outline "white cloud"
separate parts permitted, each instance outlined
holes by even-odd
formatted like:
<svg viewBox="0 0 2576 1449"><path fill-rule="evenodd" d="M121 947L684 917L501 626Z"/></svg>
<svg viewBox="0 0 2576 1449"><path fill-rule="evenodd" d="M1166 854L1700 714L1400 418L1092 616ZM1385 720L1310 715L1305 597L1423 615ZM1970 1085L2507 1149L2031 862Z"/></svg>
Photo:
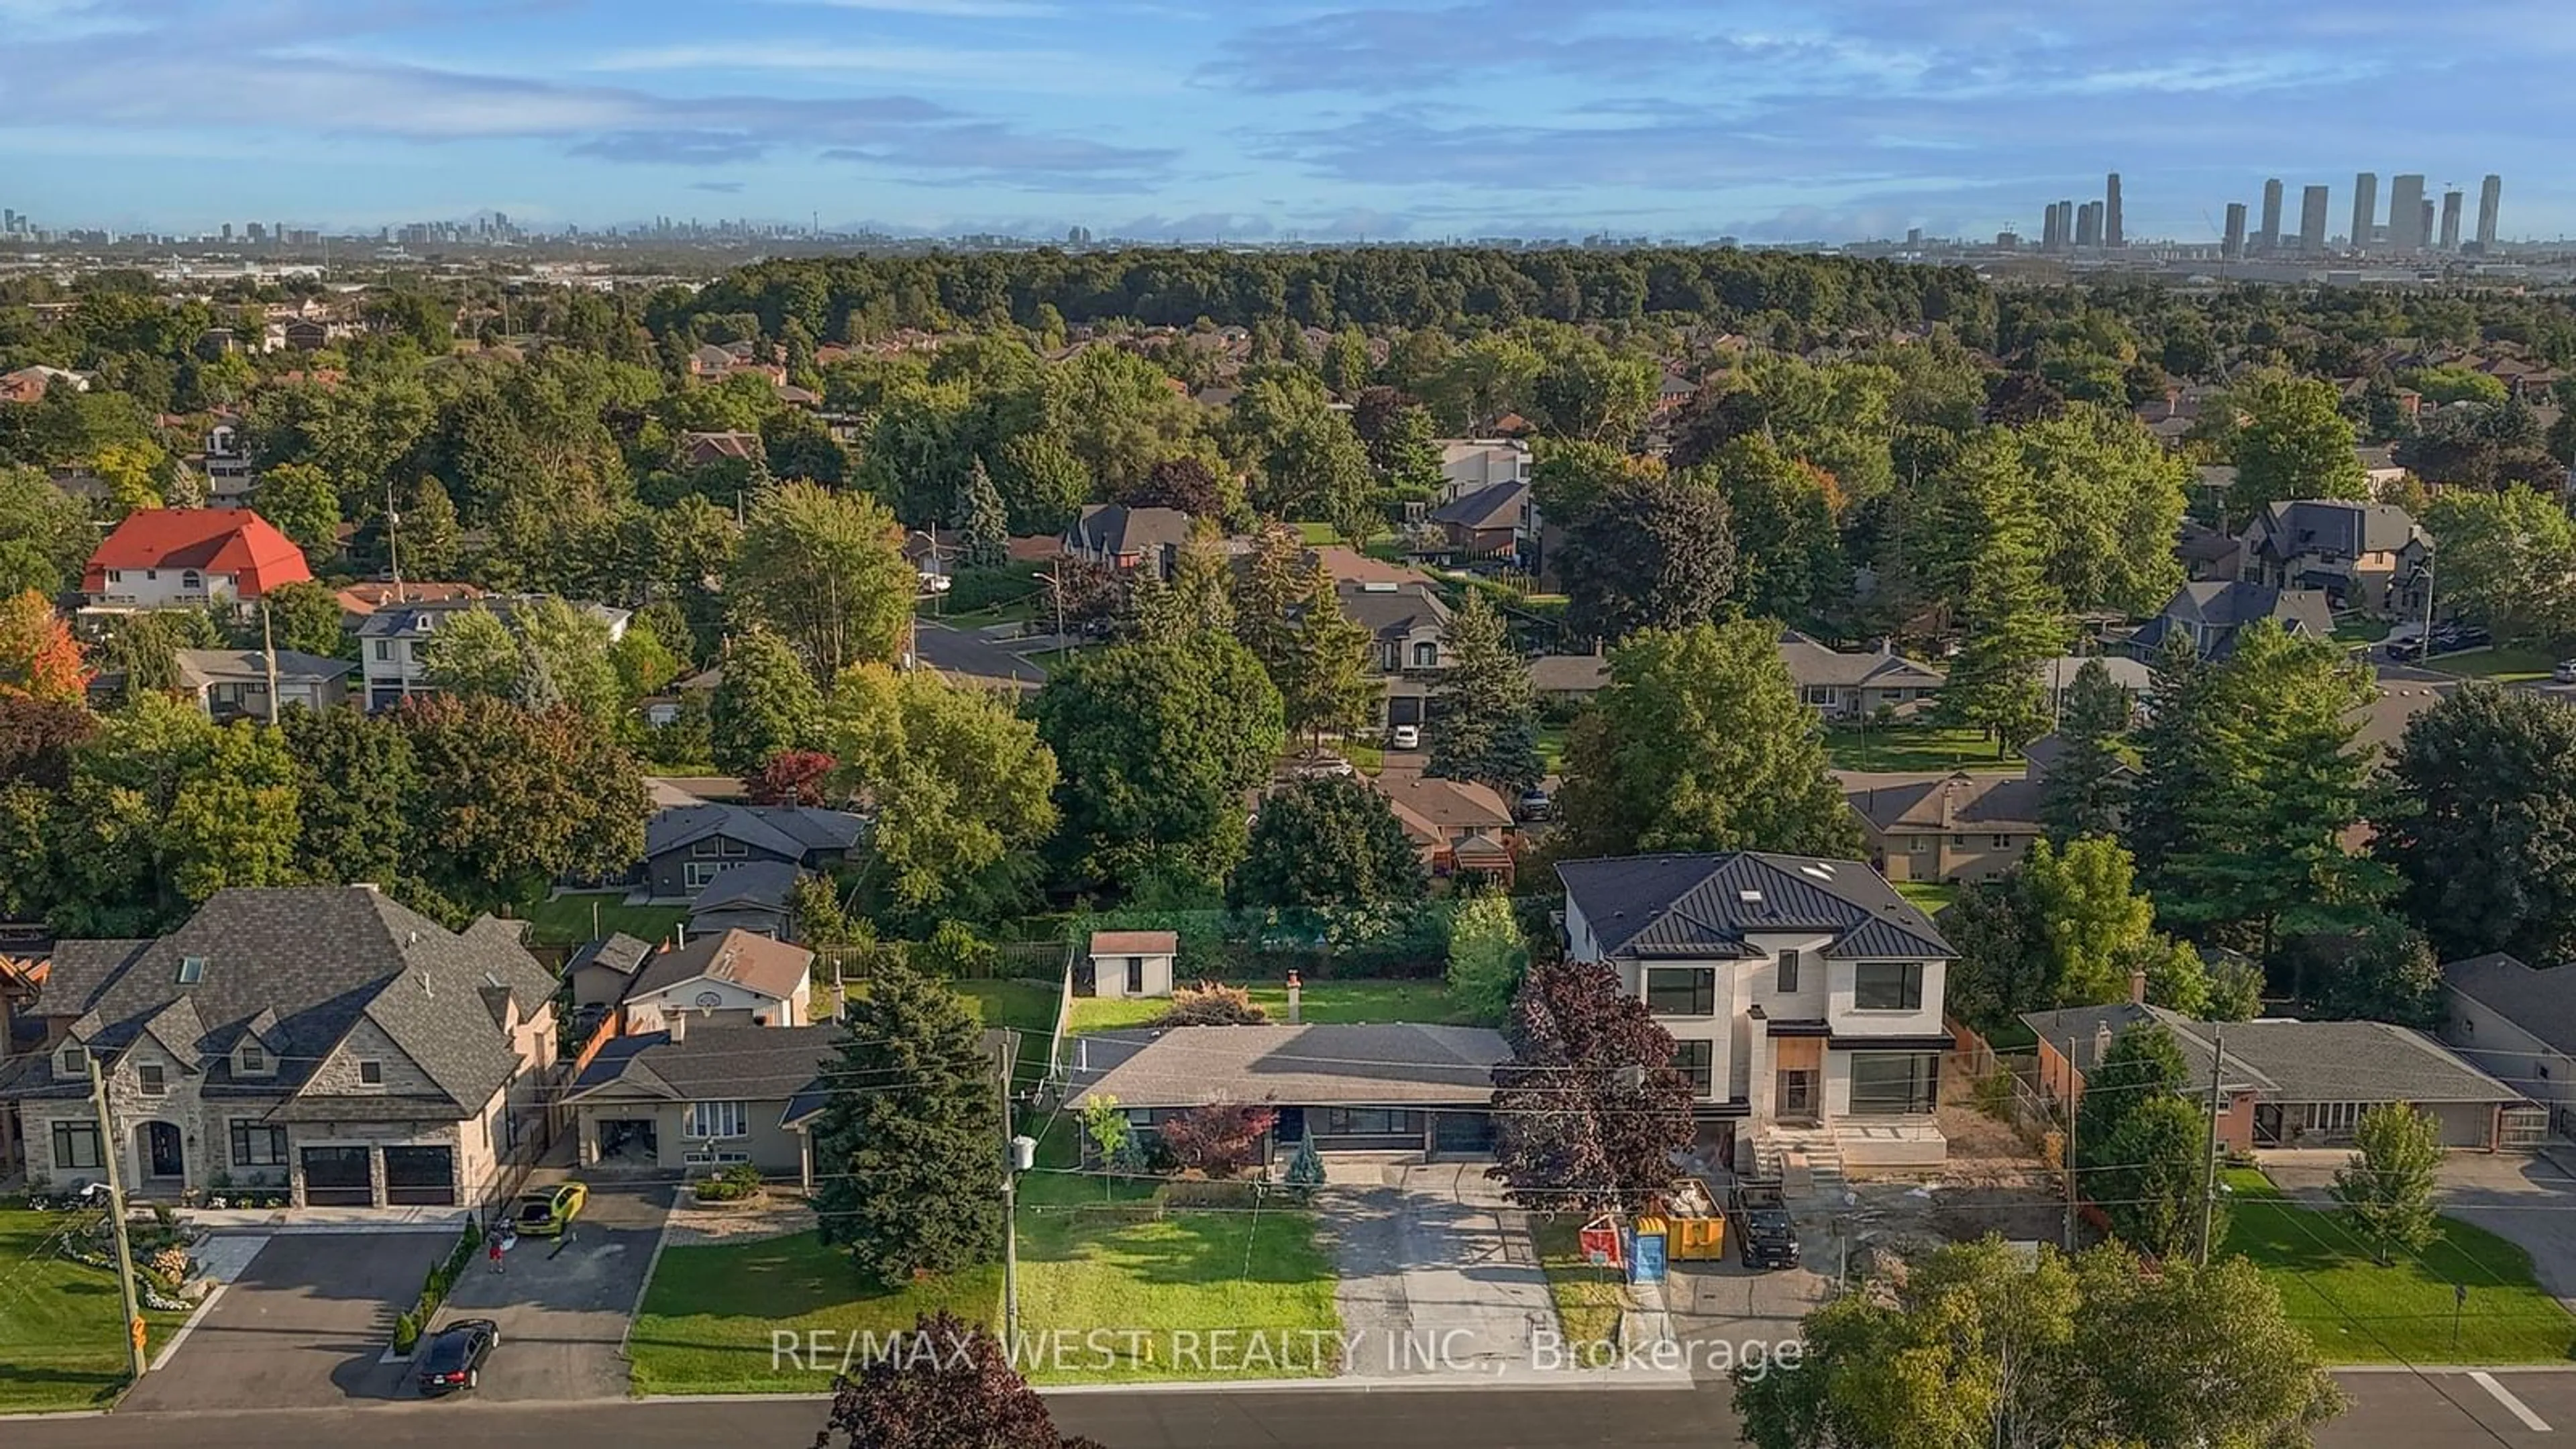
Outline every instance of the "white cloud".
<svg viewBox="0 0 2576 1449"><path fill-rule="evenodd" d="M1058 13L1055 5L1032 0L776 0L776 3L810 4L834 8L958 18L1025 18L1046 16Z"/></svg>

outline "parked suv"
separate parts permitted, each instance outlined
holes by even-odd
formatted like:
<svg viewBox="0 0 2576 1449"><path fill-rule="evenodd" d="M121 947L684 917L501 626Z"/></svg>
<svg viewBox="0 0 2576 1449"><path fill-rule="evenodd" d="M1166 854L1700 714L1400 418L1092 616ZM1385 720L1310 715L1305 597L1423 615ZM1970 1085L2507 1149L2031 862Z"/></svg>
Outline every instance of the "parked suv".
<svg viewBox="0 0 2576 1449"><path fill-rule="evenodd" d="M1774 1180L1739 1180L1730 1187L1728 1211L1730 1229L1737 1238L1740 1261L1747 1267L1764 1269L1794 1267L1800 1262L1800 1246L1793 1220L1787 1208L1781 1184Z"/></svg>

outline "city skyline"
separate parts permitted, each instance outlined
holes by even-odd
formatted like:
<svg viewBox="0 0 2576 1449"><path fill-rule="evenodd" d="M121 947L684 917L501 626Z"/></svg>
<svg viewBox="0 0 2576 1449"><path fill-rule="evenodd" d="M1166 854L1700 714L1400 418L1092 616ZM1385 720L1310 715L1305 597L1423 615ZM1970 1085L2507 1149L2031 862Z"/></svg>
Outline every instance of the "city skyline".
<svg viewBox="0 0 2576 1449"><path fill-rule="evenodd" d="M503 211L540 232L696 215L919 233L1262 240L1618 235L1771 241L1986 235L2029 227L2041 196L2091 192L2107 170L2125 172L2119 239L2215 243L2219 210L2264 177L2346 176L2373 155L2414 157L2464 188L2487 171L2522 177L2504 238L2576 230L2576 189L2554 181L2547 84L2576 53L2576 18L2541 2L2495 4L2430 33L2392 0L2365 0L2326 16L2256 14L2190 0L2148 14L2059 16L2034 29L2012 7L1970 2L1929 11L1829 0L1787 17L1734 0L1685 5L1477 0L1312 8L1265 0L1220 7L1140 0L772 0L680 6L665 0L489 0L448 8L329 5L317 0L0 0L12 44L6 204L44 226L201 233L254 219L340 233ZM2480 109L2432 120L2388 114L2383 84L2474 86Z"/></svg>

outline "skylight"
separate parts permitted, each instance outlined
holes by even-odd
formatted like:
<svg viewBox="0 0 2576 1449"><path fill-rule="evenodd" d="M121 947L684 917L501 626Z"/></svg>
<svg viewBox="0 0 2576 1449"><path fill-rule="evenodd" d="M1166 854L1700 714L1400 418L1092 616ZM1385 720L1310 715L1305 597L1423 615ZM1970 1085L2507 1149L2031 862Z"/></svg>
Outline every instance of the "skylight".
<svg viewBox="0 0 2576 1449"><path fill-rule="evenodd" d="M207 963L203 956L188 955L183 957L179 965L176 979L178 984L185 985L197 984L202 978Z"/></svg>

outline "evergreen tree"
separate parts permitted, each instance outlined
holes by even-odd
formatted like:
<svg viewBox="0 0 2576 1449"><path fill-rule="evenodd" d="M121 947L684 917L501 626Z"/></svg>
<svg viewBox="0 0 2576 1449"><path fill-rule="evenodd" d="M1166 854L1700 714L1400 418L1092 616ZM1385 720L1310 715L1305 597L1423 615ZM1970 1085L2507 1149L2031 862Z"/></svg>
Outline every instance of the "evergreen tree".
<svg viewBox="0 0 2576 1449"><path fill-rule="evenodd" d="M2160 876L2166 860L2183 841L2185 804L2205 785L2207 764L2198 735L2208 708L2210 669L2187 638L2178 633L2168 636L2153 663L2149 693L2156 706L2134 736L2142 760L2123 818L2124 836L2142 875L2152 882Z"/></svg>
<svg viewBox="0 0 2576 1449"><path fill-rule="evenodd" d="M1232 597L1233 633L1255 659L1276 679L1295 646L1297 612L1307 592L1310 569L1304 544L1294 529L1273 520L1257 531L1243 569L1234 577Z"/></svg>
<svg viewBox="0 0 2576 1449"><path fill-rule="evenodd" d="M1469 588L1448 622L1445 642L1450 661L1435 683L1428 774L1484 783L1513 798L1535 786L1544 774L1537 748L1537 707L1527 662L1511 647L1506 622L1482 589Z"/></svg>
<svg viewBox="0 0 2576 1449"><path fill-rule="evenodd" d="M864 1279L890 1290L923 1274L949 1274L992 1259L1001 1247L1002 1100L1001 1065L981 1046L981 1022L967 1000L938 982L899 965L885 964L844 1008L844 1031L827 1074L830 1094L813 1134L818 1183L815 1202L823 1243L844 1248Z"/></svg>
<svg viewBox="0 0 2576 1449"><path fill-rule="evenodd" d="M721 666L722 674L710 704L710 729L714 763L728 773L748 778L779 752L807 746L816 739L823 702L809 672L781 637L757 625L730 640Z"/></svg>
<svg viewBox="0 0 2576 1449"><path fill-rule="evenodd" d="M1936 706L1938 718L1992 734L2000 756L2047 729L2045 690L2038 668L2065 648L2064 601L2043 576L2039 540L2041 528L2025 471L2002 443L1973 445L1948 486L1955 523L1967 543L1956 622L1963 637Z"/></svg>
<svg viewBox="0 0 2576 1449"><path fill-rule="evenodd" d="M1368 629L1344 614L1334 580L1318 566L1307 571L1300 613L1285 656L1273 673L1290 735L1309 734L1319 750L1326 735L1354 736L1367 727L1378 709L1379 684L1369 673L1374 638Z"/></svg>
<svg viewBox="0 0 2576 1449"><path fill-rule="evenodd" d="M399 522L392 534L402 578L413 580L448 580L454 578L461 564L460 532L456 507L445 486L434 478L422 477L400 511Z"/></svg>
<svg viewBox="0 0 2576 1449"><path fill-rule="evenodd" d="M2375 852L2400 872L2410 915L2425 924L2447 960L2503 950L2530 962L2563 962L2576 955L2576 707L2533 691L2473 682L2412 721L2389 766L2391 793L2375 814Z"/></svg>
<svg viewBox="0 0 2576 1449"><path fill-rule="evenodd" d="M2129 727L2133 704L2128 692L2114 682L2105 663L2093 658L2081 666L2066 692L2057 733L2062 749L2042 781L2041 816L2053 841L2061 844L2083 835L2115 833L2128 791L2126 767L2117 746Z"/></svg>
<svg viewBox="0 0 2576 1449"><path fill-rule="evenodd" d="M1002 499L980 456L974 460L960 488L954 510L962 566L970 568L997 568L1008 562L1008 535L1007 518Z"/></svg>

